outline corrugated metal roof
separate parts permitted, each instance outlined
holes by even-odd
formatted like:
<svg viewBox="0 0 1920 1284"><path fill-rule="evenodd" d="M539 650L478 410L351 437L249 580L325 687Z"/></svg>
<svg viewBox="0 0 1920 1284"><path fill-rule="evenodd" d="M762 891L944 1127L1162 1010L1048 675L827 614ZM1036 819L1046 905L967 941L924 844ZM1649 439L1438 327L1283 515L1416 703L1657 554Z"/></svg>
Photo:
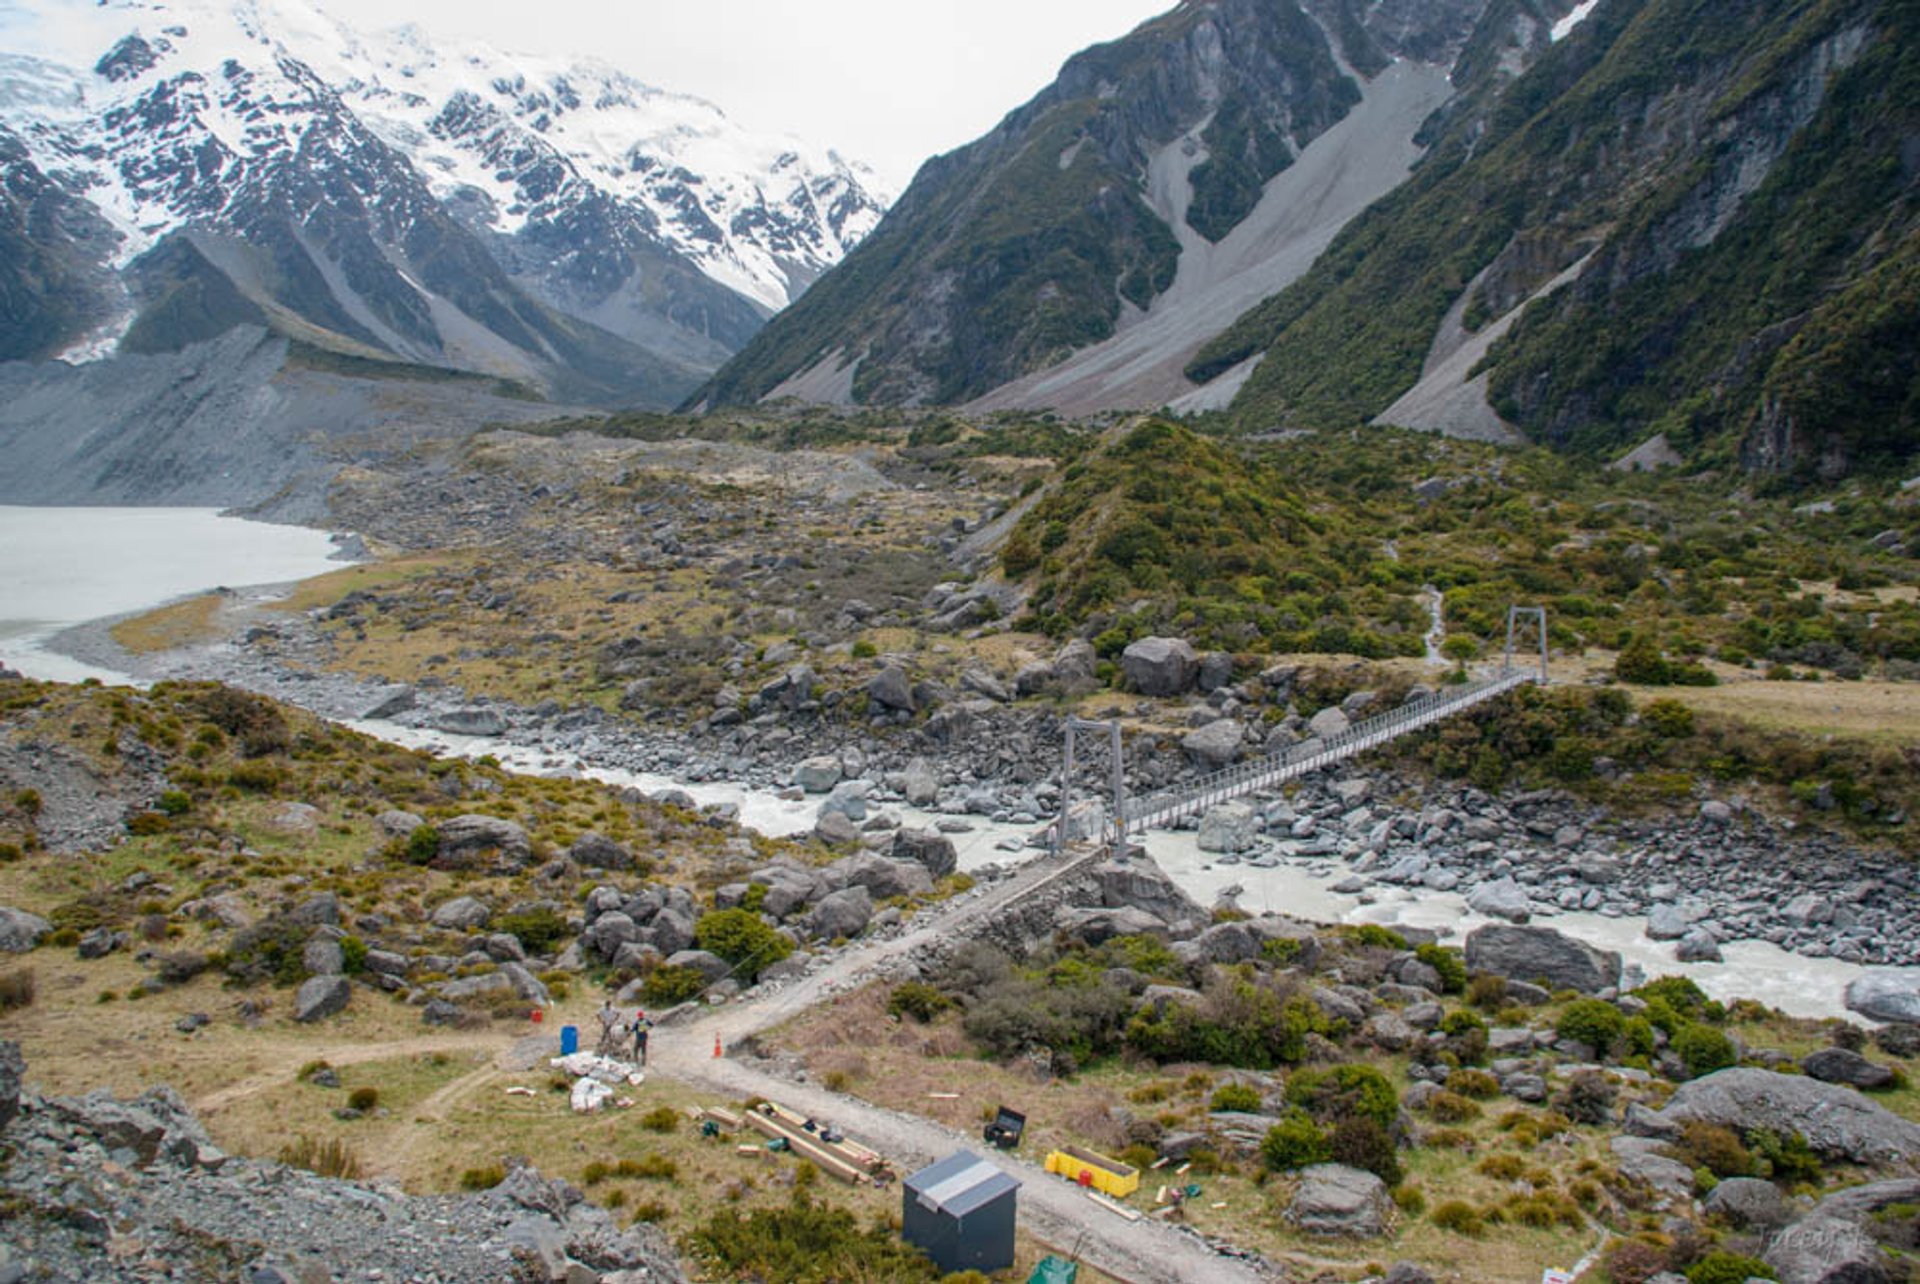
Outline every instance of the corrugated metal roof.
<svg viewBox="0 0 1920 1284"><path fill-rule="evenodd" d="M1018 1187L1021 1182L969 1151L961 1151L907 1177L904 1183L924 1208L962 1217Z"/></svg>

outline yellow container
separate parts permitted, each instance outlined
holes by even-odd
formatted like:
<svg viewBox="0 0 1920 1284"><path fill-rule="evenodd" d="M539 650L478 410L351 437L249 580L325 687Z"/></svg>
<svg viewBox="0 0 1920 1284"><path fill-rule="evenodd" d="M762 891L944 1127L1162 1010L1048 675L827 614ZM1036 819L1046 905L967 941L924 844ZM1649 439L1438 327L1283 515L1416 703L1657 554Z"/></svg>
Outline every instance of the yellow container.
<svg viewBox="0 0 1920 1284"><path fill-rule="evenodd" d="M1138 1188L1141 1178L1138 1170L1118 1161L1078 1147L1066 1146L1048 1153L1045 1163L1046 1171L1062 1176L1115 1198L1125 1198Z"/></svg>

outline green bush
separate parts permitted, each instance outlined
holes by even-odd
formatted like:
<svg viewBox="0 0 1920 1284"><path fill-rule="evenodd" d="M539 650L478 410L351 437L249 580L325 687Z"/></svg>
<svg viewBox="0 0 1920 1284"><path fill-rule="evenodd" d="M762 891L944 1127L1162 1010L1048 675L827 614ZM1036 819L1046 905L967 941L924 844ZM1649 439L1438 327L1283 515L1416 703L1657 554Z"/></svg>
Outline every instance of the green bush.
<svg viewBox="0 0 1920 1284"><path fill-rule="evenodd" d="M1584 1070L1575 1073L1566 1086L1554 1099L1553 1106L1576 1123L1600 1127L1610 1122L1618 1091L1603 1071Z"/></svg>
<svg viewBox="0 0 1920 1284"><path fill-rule="evenodd" d="M643 995L648 1004L657 1007L669 1007L697 998L707 986L704 974L691 967L666 964L657 967L647 975L643 983Z"/></svg>
<svg viewBox="0 0 1920 1284"><path fill-rule="evenodd" d="M1750 1279L1778 1280L1778 1276L1770 1266L1758 1259L1715 1250L1707 1254L1686 1270L1687 1284L1743 1284Z"/></svg>
<svg viewBox="0 0 1920 1284"><path fill-rule="evenodd" d="M362 1086L352 1090L349 1094L347 1103L350 1109L365 1113L376 1108L380 1099L378 1089L372 1086Z"/></svg>
<svg viewBox="0 0 1920 1284"><path fill-rule="evenodd" d="M887 1011L896 1017L910 1016L922 1024L929 1022L951 1006L951 1001L937 988L924 982L910 981L895 987L888 997Z"/></svg>
<svg viewBox="0 0 1920 1284"><path fill-rule="evenodd" d="M1407 950L1407 941L1397 933L1381 925L1368 923L1346 928L1343 932L1358 945L1402 951Z"/></svg>
<svg viewBox="0 0 1920 1284"><path fill-rule="evenodd" d="M490 930L510 934L516 937L529 952L536 954L547 954L568 936L567 921L553 907L541 905L502 915L493 922Z"/></svg>
<svg viewBox="0 0 1920 1284"><path fill-rule="evenodd" d="M1770 1130L1758 1129L1748 1135L1747 1142L1756 1158L1755 1173L1782 1182L1817 1182L1822 1176L1821 1162L1801 1134L1794 1132L1782 1137Z"/></svg>
<svg viewBox="0 0 1920 1284"><path fill-rule="evenodd" d="M1671 1048L1684 1064L1689 1078L1696 1078L1735 1065L1737 1060L1735 1049L1727 1036L1716 1028L1702 1024L1692 1024L1681 1030L1671 1041Z"/></svg>
<svg viewBox="0 0 1920 1284"><path fill-rule="evenodd" d="M680 1118L679 1112L668 1106L662 1105L649 1111L639 1119L640 1126L647 1131L662 1134L674 1133L679 1126Z"/></svg>
<svg viewBox="0 0 1920 1284"><path fill-rule="evenodd" d="M506 1172L503 1166L496 1164L464 1170L461 1175L459 1183L462 1189L473 1191L491 1190L501 1184L506 1178Z"/></svg>
<svg viewBox="0 0 1920 1284"><path fill-rule="evenodd" d="M727 1278L756 1278L798 1284L830 1284L850 1280L898 1281L902 1284L932 1283L940 1274L925 1255L902 1241L883 1220L861 1230L852 1211L815 1203L806 1191L797 1189L787 1206L741 1212L735 1209L720 1209L690 1234L687 1241L695 1256Z"/></svg>
<svg viewBox="0 0 1920 1284"><path fill-rule="evenodd" d="M1169 1003L1157 1014L1150 1010L1140 1012L1126 1025L1125 1041L1136 1051L1159 1062L1199 1062L1262 1070L1299 1062L1305 1058L1308 1034L1331 1034L1336 1027L1311 1000L1265 978L1233 976L1211 984L1201 1005Z"/></svg>
<svg viewBox="0 0 1920 1284"><path fill-rule="evenodd" d="M396 840L394 854L406 863L418 866L427 866L439 855L440 837L438 830L429 824L421 824L408 833L403 839Z"/></svg>
<svg viewBox="0 0 1920 1284"><path fill-rule="evenodd" d="M1436 1226L1460 1234L1477 1238L1485 1229L1484 1221L1478 1211L1464 1201L1455 1199L1443 1202L1434 1208L1429 1215L1429 1220Z"/></svg>
<svg viewBox="0 0 1920 1284"><path fill-rule="evenodd" d="M1428 1098L1425 1109L1435 1119L1443 1123L1455 1124L1467 1122L1480 1117L1482 1111L1480 1106L1473 1101L1456 1093L1443 1090Z"/></svg>
<svg viewBox="0 0 1920 1284"><path fill-rule="evenodd" d="M35 972L31 969L20 969L0 975L0 1014L32 1006L36 996L37 980Z"/></svg>
<svg viewBox="0 0 1920 1284"><path fill-rule="evenodd" d="M1440 976L1443 994L1458 994L1464 992L1468 983L1468 973L1461 954L1457 951L1432 943L1424 943L1416 947L1415 953L1418 960L1435 969Z"/></svg>
<svg viewBox="0 0 1920 1284"><path fill-rule="evenodd" d="M1303 1070L1288 1080L1285 1097L1289 1103L1302 1108L1318 1121L1329 1123L1356 1116L1371 1119L1389 1133L1394 1127L1399 1107L1398 1095L1392 1084L1381 1071L1366 1065L1351 1063L1321 1069Z"/></svg>
<svg viewBox="0 0 1920 1284"><path fill-rule="evenodd" d="M1350 1116L1340 1120L1333 1128L1329 1141L1329 1148L1333 1161L1374 1173L1390 1186L1398 1185L1404 1177L1394 1142L1388 1130L1371 1118L1360 1116Z"/></svg>
<svg viewBox="0 0 1920 1284"><path fill-rule="evenodd" d="M1705 1169L1718 1178L1751 1175L1754 1170L1754 1158L1732 1129L1698 1120L1688 1120L1683 1125L1678 1147L1690 1166Z"/></svg>
<svg viewBox="0 0 1920 1284"><path fill-rule="evenodd" d="M1328 1161L1332 1154L1329 1135L1303 1109L1290 1110L1268 1130L1261 1143L1262 1162L1270 1171L1287 1171Z"/></svg>
<svg viewBox="0 0 1920 1284"><path fill-rule="evenodd" d="M1499 1081L1491 1074L1480 1070L1462 1069L1450 1073L1445 1084L1446 1090L1476 1100L1489 1100L1500 1095Z"/></svg>
<svg viewBox="0 0 1920 1284"><path fill-rule="evenodd" d="M1693 734L1695 727L1695 719L1693 710L1679 701L1671 699L1659 699L1649 703L1641 712L1642 725L1659 737L1666 739L1681 739Z"/></svg>
<svg viewBox="0 0 1920 1284"><path fill-rule="evenodd" d="M697 947L710 952L743 971L750 978L757 978L760 972L790 955L794 946L791 941L757 916L742 909L711 911L701 917L695 925L695 942Z"/></svg>
<svg viewBox="0 0 1920 1284"><path fill-rule="evenodd" d="M1222 1111L1248 1113L1258 1113L1262 1104L1262 1094L1250 1084L1229 1083L1223 1085L1212 1094L1210 1105L1211 1111Z"/></svg>
<svg viewBox="0 0 1920 1284"><path fill-rule="evenodd" d="M1604 1055L1622 1035L1626 1017L1611 1003L1597 999L1581 999L1569 1004L1557 1023L1556 1032L1562 1038L1586 1044Z"/></svg>
<svg viewBox="0 0 1920 1284"><path fill-rule="evenodd" d="M320 1176L345 1180L356 1180L364 1175L364 1166L356 1153L341 1140L333 1139L322 1142L304 1134L282 1147L278 1156L279 1162L288 1166L304 1168Z"/></svg>

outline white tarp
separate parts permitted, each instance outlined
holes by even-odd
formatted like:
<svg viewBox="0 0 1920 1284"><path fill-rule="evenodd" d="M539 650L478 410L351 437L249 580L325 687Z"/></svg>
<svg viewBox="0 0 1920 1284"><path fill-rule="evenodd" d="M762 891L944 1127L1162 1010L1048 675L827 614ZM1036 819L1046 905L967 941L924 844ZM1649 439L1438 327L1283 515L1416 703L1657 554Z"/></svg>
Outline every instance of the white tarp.
<svg viewBox="0 0 1920 1284"><path fill-rule="evenodd" d="M613 1090L605 1084L587 1076L576 1081L571 1093L571 1107L575 1113L589 1113L599 1110L614 1097Z"/></svg>
<svg viewBox="0 0 1920 1284"><path fill-rule="evenodd" d="M589 1077L605 1084L638 1084L644 1080L636 1064L585 1052L578 1052L567 1056L551 1059L550 1065L575 1078Z"/></svg>

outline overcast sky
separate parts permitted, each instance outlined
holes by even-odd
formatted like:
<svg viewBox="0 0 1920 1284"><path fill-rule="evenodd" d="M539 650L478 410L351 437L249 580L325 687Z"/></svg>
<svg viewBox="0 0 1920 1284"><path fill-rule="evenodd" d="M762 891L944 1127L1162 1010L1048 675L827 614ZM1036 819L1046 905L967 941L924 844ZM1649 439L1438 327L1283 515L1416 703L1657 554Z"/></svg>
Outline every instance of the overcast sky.
<svg viewBox="0 0 1920 1284"><path fill-rule="evenodd" d="M372 29L412 20L432 31L484 39L501 50L596 56L654 85L705 97L748 128L790 132L871 164L900 190L922 160L976 138L1050 82L1066 57L1091 44L1118 38L1149 17L1174 8L1174 0L317 0L321 7Z"/></svg>

